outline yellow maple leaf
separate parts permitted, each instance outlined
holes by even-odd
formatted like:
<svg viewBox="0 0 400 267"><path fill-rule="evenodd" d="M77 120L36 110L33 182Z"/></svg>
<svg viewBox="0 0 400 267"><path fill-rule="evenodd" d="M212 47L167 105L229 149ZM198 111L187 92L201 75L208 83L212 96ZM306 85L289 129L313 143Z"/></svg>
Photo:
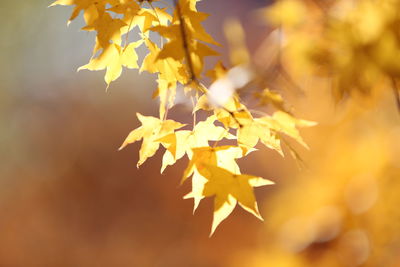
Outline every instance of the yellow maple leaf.
<svg viewBox="0 0 400 267"><path fill-rule="evenodd" d="M101 14L105 12L105 8L107 4L112 4L110 5L116 4L119 0L58 0L54 2L49 6L61 5L66 6L73 5L75 6L71 15L68 21L68 24L77 17L82 10L84 11L84 18L86 23L89 24L95 21Z"/></svg>
<svg viewBox="0 0 400 267"><path fill-rule="evenodd" d="M186 75L184 71L182 62L168 58L164 60L157 60L157 57L161 50L156 44L149 39L145 37L145 42L146 46L149 50L149 52L144 59L140 68L140 72L147 71L151 73L158 73L160 74L159 78L170 82L174 82L178 81L182 83L186 81Z"/></svg>
<svg viewBox="0 0 400 267"><path fill-rule="evenodd" d="M158 73L158 87L156 91L153 95L153 97L159 96L160 100L160 118L164 117L167 107L171 107L173 106L176 93L176 86L177 82L184 84L187 82L187 75L185 71L184 67L181 61L178 61L172 58L168 58L164 60L156 60L158 55L160 51L159 47L153 42L147 38L145 38L145 43L149 51L149 52L144 59L140 68L140 72L145 71L152 73Z"/></svg>
<svg viewBox="0 0 400 267"><path fill-rule="evenodd" d="M218 53L206 45L191 38L189 34L185 36L188 47L183 46L184 42L180 27L179 25L175 24L170 26L156 26L150 29L156 32L170 41L164 45L157 57L156 60L164 60L168 58L172 58L178 61L182 61L186 60L186 53L185 49L189 49L188 50L193 66L194 75L199 76L203 70L204 64L204 58L207 56L213 56L218 55Z"/></svg>
<svg viewBox="0 0 400 267"><path fill-rule="evenodd" d="M208 180L197 171L197 169L194 169L192 177L192 189L190 193L186 194L183 198L186 199L193 198L194 202L193 210L193 214L194 214L198 207L202 199L204 199L203 193L204 187Z"/></svg>
<svg viewBox="0 0 400 267"><path fill-rule="evenodd" d="M271 116L266 116L259 119L259 121L266 124L273 131L280 134L284 134L292 138L307 149L309 148L302 138L298 129L298 127L311 127L316 125L316 122L298 119L289 114L282 111L277 111Z"/></svg>
<svg viewBox="0 0 400 267"><path fill-rule="evenodd" d="M97 31L96 42L96 47L94 53L100 48L104 48L108 46L111 41L116 44L121 45L121 28L127 24L120 19L116 19L112 18L110 14L105 13L93 22L82 28L83 30L90 31Z"/></svg>
<svg viewBox="0 0 400 267"><path fill-rule="evenodd" d="M274 184L273 182L263 178L255 176L242 174L236 174L218 166L205 164L203 173L207 175L201 175L208 180L207 181L200 196L207 197L215 196L214 203L214 213L212 226L210 235L212 235L219 224L230 215L237 203L244 209L254 215L261 220L263 220L259 212L256 200L253 191L253 187L257 187ZM198 192L192 192L191 197L193 197L200 192Z"/></svg>
<svg viewBox="0 0 400 267"><path fill-rule="evenodd" d="M115 80L121 75L123 67L126 67L132 69L138 68L137 62L138 58L137 54L135 50L143 41L137 41L139 42L134 42L123 48L116 44L109 44L102 52L98 57L91 59L89 63L79 68L78 71L84 69L93 70L91 71L107 69L105 77L105 80L108 86L111 82Z"/></svg>
<svg viewBox="0 0 400 267"><path fill-rule="evenodd" d="M130 20L138 14L141 9L141 8L137 2L133 0L127 1L121 0L114 5L110 8L107 9L107 10L120 14L124 15L124 21L129 23Z"/></svg>
<svg viewBox="0 0 400 267"><path fill-rule="evenodd" d="M148 37L148 33L146 33L151 27L159 25L168 25L168 23L172 20L172 16L166 12L166 8L159 8L155 7L157 8L151 9L141 8L138 12L138 13L133 16L127 16L123 19L127 24L131 24L133 26L132 27L137 25L142 33L147 35Z"/></svg>
<svg viewBox="0 0 400 267"><path fill-rule="evenodd" d="M197 11L195 6L197 1L185 0L180 0L177 4L172 21L172 24L168 26L162 26L162 25L151 28L151 30L156 32L170 41L163 46L163 47L157 58L159 61L168 58L173 58L178 61L186 60L188 65L188 72L194 72L189 74L198 77L201 73L204 66L204 57L208 56L219 55L214 50L199 41L218 45L208 33L204 29L201 24L202 21L206 19L208 15Z"/></svg>
<svg viewBox="0 0 400 267"><path fill-rule="evenodd" d="M216 120L215 116L210 116L204 121L198 122L192 131L186 130L181 130L171 134L164 137L159 140L164 146L167 149L163 157L163 162L161 172L163 172L167 166L172 165L186 154L187 154L189 158L192 158L192 149L198 147L204 147L209 146L209 141L218 141L224 138L231 139L236 138L228 132L225 128L215 125L214 122Z"/></svg>
<svg viewBox="0 0 400 267"><path fill-rule="evenodd" d="M184 199L193 198L194 200L194 206L193 213L196 210L200 202L204 197L202 194L204 186L207 181L206 177L208 172L205 166L210 164L218 166L230 171L236 174L240 174L240 169L235 160L244 157L256 149L248 149L235 146L231 146L209 147L192 148L193 155L189 164L185 171L182 181L182 183L190 176L193 174L192 179L192 191L183 197Z"/></svg>
<svg viewBox="0 0 400 267"><path fill-rule="evenodd" d="M205 30L201 23L206 20L209 14L202 12L197 11L196 6L198 1L188 0L180 0L179 2L180 12L184 20L185 25L189 34L191 38L201 41L219 46L220 44L213 39ZM176 11L172 23L179 23L180 19L178 15Z"/></svg>
<svg viewBox="0 0 400 267"><path fill-rule="evenodd" d="M161 120L155 117L148 116L144 116L138 113L137 112L137 116L142 125L138 128L130 132L129 134L119 149L120 150L126 146L142 139L143 140L139 154L139 160L136 167L138 167L144 163L146 159L153 156L159 148L160 144L158 140L164 136L174 132L174 130L184 127L185 125L175 121L171 120Z"/></svg>
<svg viewBox="0 0 400 267"><path fill-rule="evenodd" d="M283 156L283 153L280 145L280 141L275 134L271 132L269 125L264 123L262 120L256 118L256 119L250 118L244 124L242 120L242 125L238 128L237 132L238 144L242 146L250 147L251 148L256 146L259 141L260 141L266 146L276 151Z"/></svg>
<svg viewBox="0 0 400 267"><path fill-rule="evenodd" d="M217 165L217 155L216 153L220 151L226 150L232 147L233 146L227 146L211 147L208 146L204 147L192 148L193 154L193 155L187 167L184 172L183 178L182 179L182 183L189 177L192 175L195 168L201 173L204 168L204 164L210 164Z"/></svg>
<svg viewBox="0 0 400 267"><path fill-rule="evenodd" d="M143 11L144 9L140 7L140 6L136 1L132 0L120 0L120 1L111 7L106 10L109 11L114 12L114 13L123 15L123 18L121 20L126 24L120 30L122 34L124 34L130 31L137 25L141 25L142 24L138 23L138 19Z"/></svg>
<svg viewBox="0 0 400 267"><path fill-rule="evenodd" d="M208 111L213 111L218 120L227 128L238 128L242 122L246 122L247 120L252 119L251 113L247 110L246 106L241 103L240 102L236 94L234 94L225 101L220 101L216 98L215 100L216 94L212 94L206 93L201 96L198 100L192 112L196 112L201 109ZM224 102L223 104L217 102Z"/></svg>

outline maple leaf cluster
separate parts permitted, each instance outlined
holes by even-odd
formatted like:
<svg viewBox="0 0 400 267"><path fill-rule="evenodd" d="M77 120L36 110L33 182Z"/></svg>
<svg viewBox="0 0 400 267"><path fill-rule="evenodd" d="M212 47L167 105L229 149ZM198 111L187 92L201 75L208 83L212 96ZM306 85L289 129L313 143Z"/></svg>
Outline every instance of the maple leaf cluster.
<svg viewBox="0 0 400 267"><path fill-rule="evenodd" d="M305 147L307 146L300 136L298 128L311 126L316 123L295 118L287 109L281 95L277 92L263 87L260 93L256 95L262 104L271 104L277 110L271 115L264 113L257 118L241 99L237 90L256 80L257 68L251 59L243 40L244 34L238 22L232 22L226 31L234 31L228 37L231 48L231 68L226 68L220 61L211 69L205 70L205 57L219 55L212 47L220 45L206 32L202 24L209 14L198 11L196 6L199 0L179 0L170 5L161 1L109 0L57 0L52 5L74 5L69 22L73 20L82 12L86 25L81 29L96 32L96 38L92 57L88 63L78 69L99 70L106 70L105 79L107 86L121 75L123 67L156 74L158 87L153 95L160 99L159 117L136 114L142 125L129 134L120 149L135 142L142 140L137 167L141 165L161 148L165 148L162 164L161 173L168 166L175 164L177 160L186 157L190 161L183 174L182 183L191 178L192 191L183 198L194 198L194 211L203 198L214 197L214 214L211 235L222 221L229 216L237 204L261 220L254 193L252 188L272 184L270 180L255 176L242 174L236 160L244 157L255 150L258 143L276 151L283 156L282 141L287 135ZM168 118L168 110L174 106L177 90L181 87L193 105L193 126L187 125ZM147 47L147 54L140 65L136 49L143 45ZM204 121L196 121L196 114L202 112L208 116ZM208 87L201 82L206 74L212 82ZM135 34L137 41L130 42L129 34ZM221 140L231 144L220 145Z"/></svg>
<svg viewBox="0 0 400 267"><path fill-rule="evenodd" d="M397 83L400 76L400 62L399 58L400 44L399 31L400 19L398 12L400 5L400 0L383 0L379 1L361 0L350 1L344 0L325 1L317 0L308 1L296 0L281 0L274 3L260 12L269 25L273 25L285 39L285 43L281 48L281 56L290 62L293 68L304 74L331 79L334 98L338 101L349 95L369 95L374 88L388 88L394 91L398 106L400 109L400 99Z"/></svg>

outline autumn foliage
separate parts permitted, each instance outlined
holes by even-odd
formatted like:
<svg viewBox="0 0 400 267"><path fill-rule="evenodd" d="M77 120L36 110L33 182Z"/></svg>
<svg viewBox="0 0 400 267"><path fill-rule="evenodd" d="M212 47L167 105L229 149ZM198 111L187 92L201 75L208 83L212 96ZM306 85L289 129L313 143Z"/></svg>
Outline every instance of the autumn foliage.
<svg viewBox="0 0 400 267"><path fill-rule="evenodd" d="M157 83L153 96L159 98L159 113L157 117L136 114L142 125L129 134L120 148L141 140L138 167L155 154L160 148L164 148L161 172L186 156L188 164L183 173L182 183L191 178L192 190L183 198L194 198L194 212L203 198L214 197L214 214L211 235L221 222L229 216L237 204L258 218L262 220L253 191L255 187L273 184L270 180L242 173L236 160L244 157L262 147L271 149L284 156L285 152L291 154L301 165L302 159L287 139L291 139L308 149L299 132L299 128L315 126L315 122L296 118L294 110L284 99L278 87L284 86L302 92L302 81L307 77L329 80L334 97L338 102L347 96L370 93L377 88L389 87L393 90L395 98L399 101L396 78L400 75L398 55L399 40L397 27L400 21L396 11L400 5L397 1L384 0L379 8L371 1L303 1L289 0L277 1L271 5L254 13L259 20L272 25L273 29L266 39L267 46L262 45L256 53L249 53L245 43L245 34L240 23L233 19L224 26L229 45L230 57L229 65L217 59L213 68L206 64L206 58L219 56L215 48L221 45L209 35L201 23L209 16L197 9L198 0L180 0L169 3L162 1L110 0L58 0L51 5L70 5L74 7L69 23L82 13L86 25L81 30L96 32L95 46L89 62L78 70L106 70L105 79L107 87L120 76L124 68L155 74ZM184 94L192 109L193 124L187 125L168 117L168 111L175 106L177 94ZM140 61L136 50L142 46L147 48L145 57Z"/></svg>
<svg viewBox="0 0 400 267"><path fill-rule="evenodd" d="M209 15L196 10L197 0L185 0L175 1L172 6L160 1L155 8L155 1L83 0L58 0L51 5L75 5L69 23L82 12L86 25L83 30L96 32L96 39L92 57L88 63L78 69L99 70L106 69L105 80L108 86L120 76L124 67L157 74L157 87L153 95L160 99L159 117L146 116L137 114L142 126L132 131L125 140L120 149L129 144L142 140L138 167L155 154L161 146L165 148L161 173L167 166L186 156L190 161L183 175L182 183L191 177L192 189L184 198L194 198L194 211L204 197L215 197L214 216L211 234L215 231L216 227L231 213L237 204L261 220L253 190L253 188L274 183L261 177L241 174L240 169L235 160L244 157L255 150L256 144L261 143L268 148L275 150L283 156L281 145L287 135L307 147L296 128L312 126L313 122L298 119L285 109L282 97L277 93L263 87L257 73L257 66L252 62L244 45L243 36L232 40L231 67L225 67L220 61L212 69L205 69L205 57L219 55L211 46L219 45L206 31L201 24ZM174 106L177 90L183 90L189 102L193 103L193 125L186 125L167 118L168 110ZM271 115L260 111L251 112L236 91L250 84L262 93L256 97L264 103L273 103L278 110ZM141 63L138 63L138 56L135 49L142 45L147 47L147 54ZM208 117L203 121L197 121L195 116L202 112ZM242 30L236 21L227 26L234 30ZM222 139L231 140L227 146L218 144ZM207 75L212 82L207 86L202 82ZM137 40L131 43L129 35L134 35Z"/></svg>

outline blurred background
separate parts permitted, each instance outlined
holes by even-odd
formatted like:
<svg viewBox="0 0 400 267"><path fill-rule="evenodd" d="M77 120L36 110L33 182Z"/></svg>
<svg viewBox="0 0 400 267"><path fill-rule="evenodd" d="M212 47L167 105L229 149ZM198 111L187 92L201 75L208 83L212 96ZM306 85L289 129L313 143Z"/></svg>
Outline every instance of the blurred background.
<svg viewBox="0 0 400 267"><path fill-rule="evenodd" d="M180 162L160 175L161 153L146 162L140 169L136 168L140 144L132 145L122 151L116 151L129 132L138 126L136 112L156 116L158 103L150 98L155 87L154 76L146 74L139 75L135 70L127 71L106 91L102 72L75 71L78 67L87 63L90 57L94 36L81 31L82 19L66 27L71 8L60 7L47 8L51 0L1 0L0 5L0 80L0 266L247 266L400 266L400 212L397 207L400 200L400 143L400 118L392 93L383 91L373 92L369 98L335 104L331 96L328 80L319 78L300 80L305 94L284 93L300 118L317 121L319 125L301 132L310 147L310 152L297 147L307 166L301 171L290 157L282 158L275 152L262 149L240 162L243 171L275 181L276 185L255 190L265 223L238 208L217 230L213 238L208 238L212 217L212 199L203 201L196 213L192 216L192 201L181 199L190 189L190 184L178 185L186 162ZM201 2L198 9L212 14L204 26L218 41L225 45L222 26L227 17L238 17L246 30L248 45L251 51L262 43L270 29L255 19L252 10L266 6L267 1L234 1L215 0ZM178 105L171 116L181 116L186 108ZM219 49L226 60L227 51Z"/></svg>

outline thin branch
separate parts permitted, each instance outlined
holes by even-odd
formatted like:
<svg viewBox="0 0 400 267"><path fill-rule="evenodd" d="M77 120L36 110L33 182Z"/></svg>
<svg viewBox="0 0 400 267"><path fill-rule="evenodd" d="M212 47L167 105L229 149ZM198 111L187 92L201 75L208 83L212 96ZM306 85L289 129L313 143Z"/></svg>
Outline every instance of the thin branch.
<svg viewBox="0 0 400 267"><path fill-rule="evenodd" d="M180 30L182 38L182 42L185 54L185 59L186 59L190 77L189 82L197 81L196 75L195 74L192 60L190 55L189 44L187 39L188 35L187 36L186 26L181 10L180 5L178 0L174 0L174 3L176 7L176 10L179 21Z"/></svg>

